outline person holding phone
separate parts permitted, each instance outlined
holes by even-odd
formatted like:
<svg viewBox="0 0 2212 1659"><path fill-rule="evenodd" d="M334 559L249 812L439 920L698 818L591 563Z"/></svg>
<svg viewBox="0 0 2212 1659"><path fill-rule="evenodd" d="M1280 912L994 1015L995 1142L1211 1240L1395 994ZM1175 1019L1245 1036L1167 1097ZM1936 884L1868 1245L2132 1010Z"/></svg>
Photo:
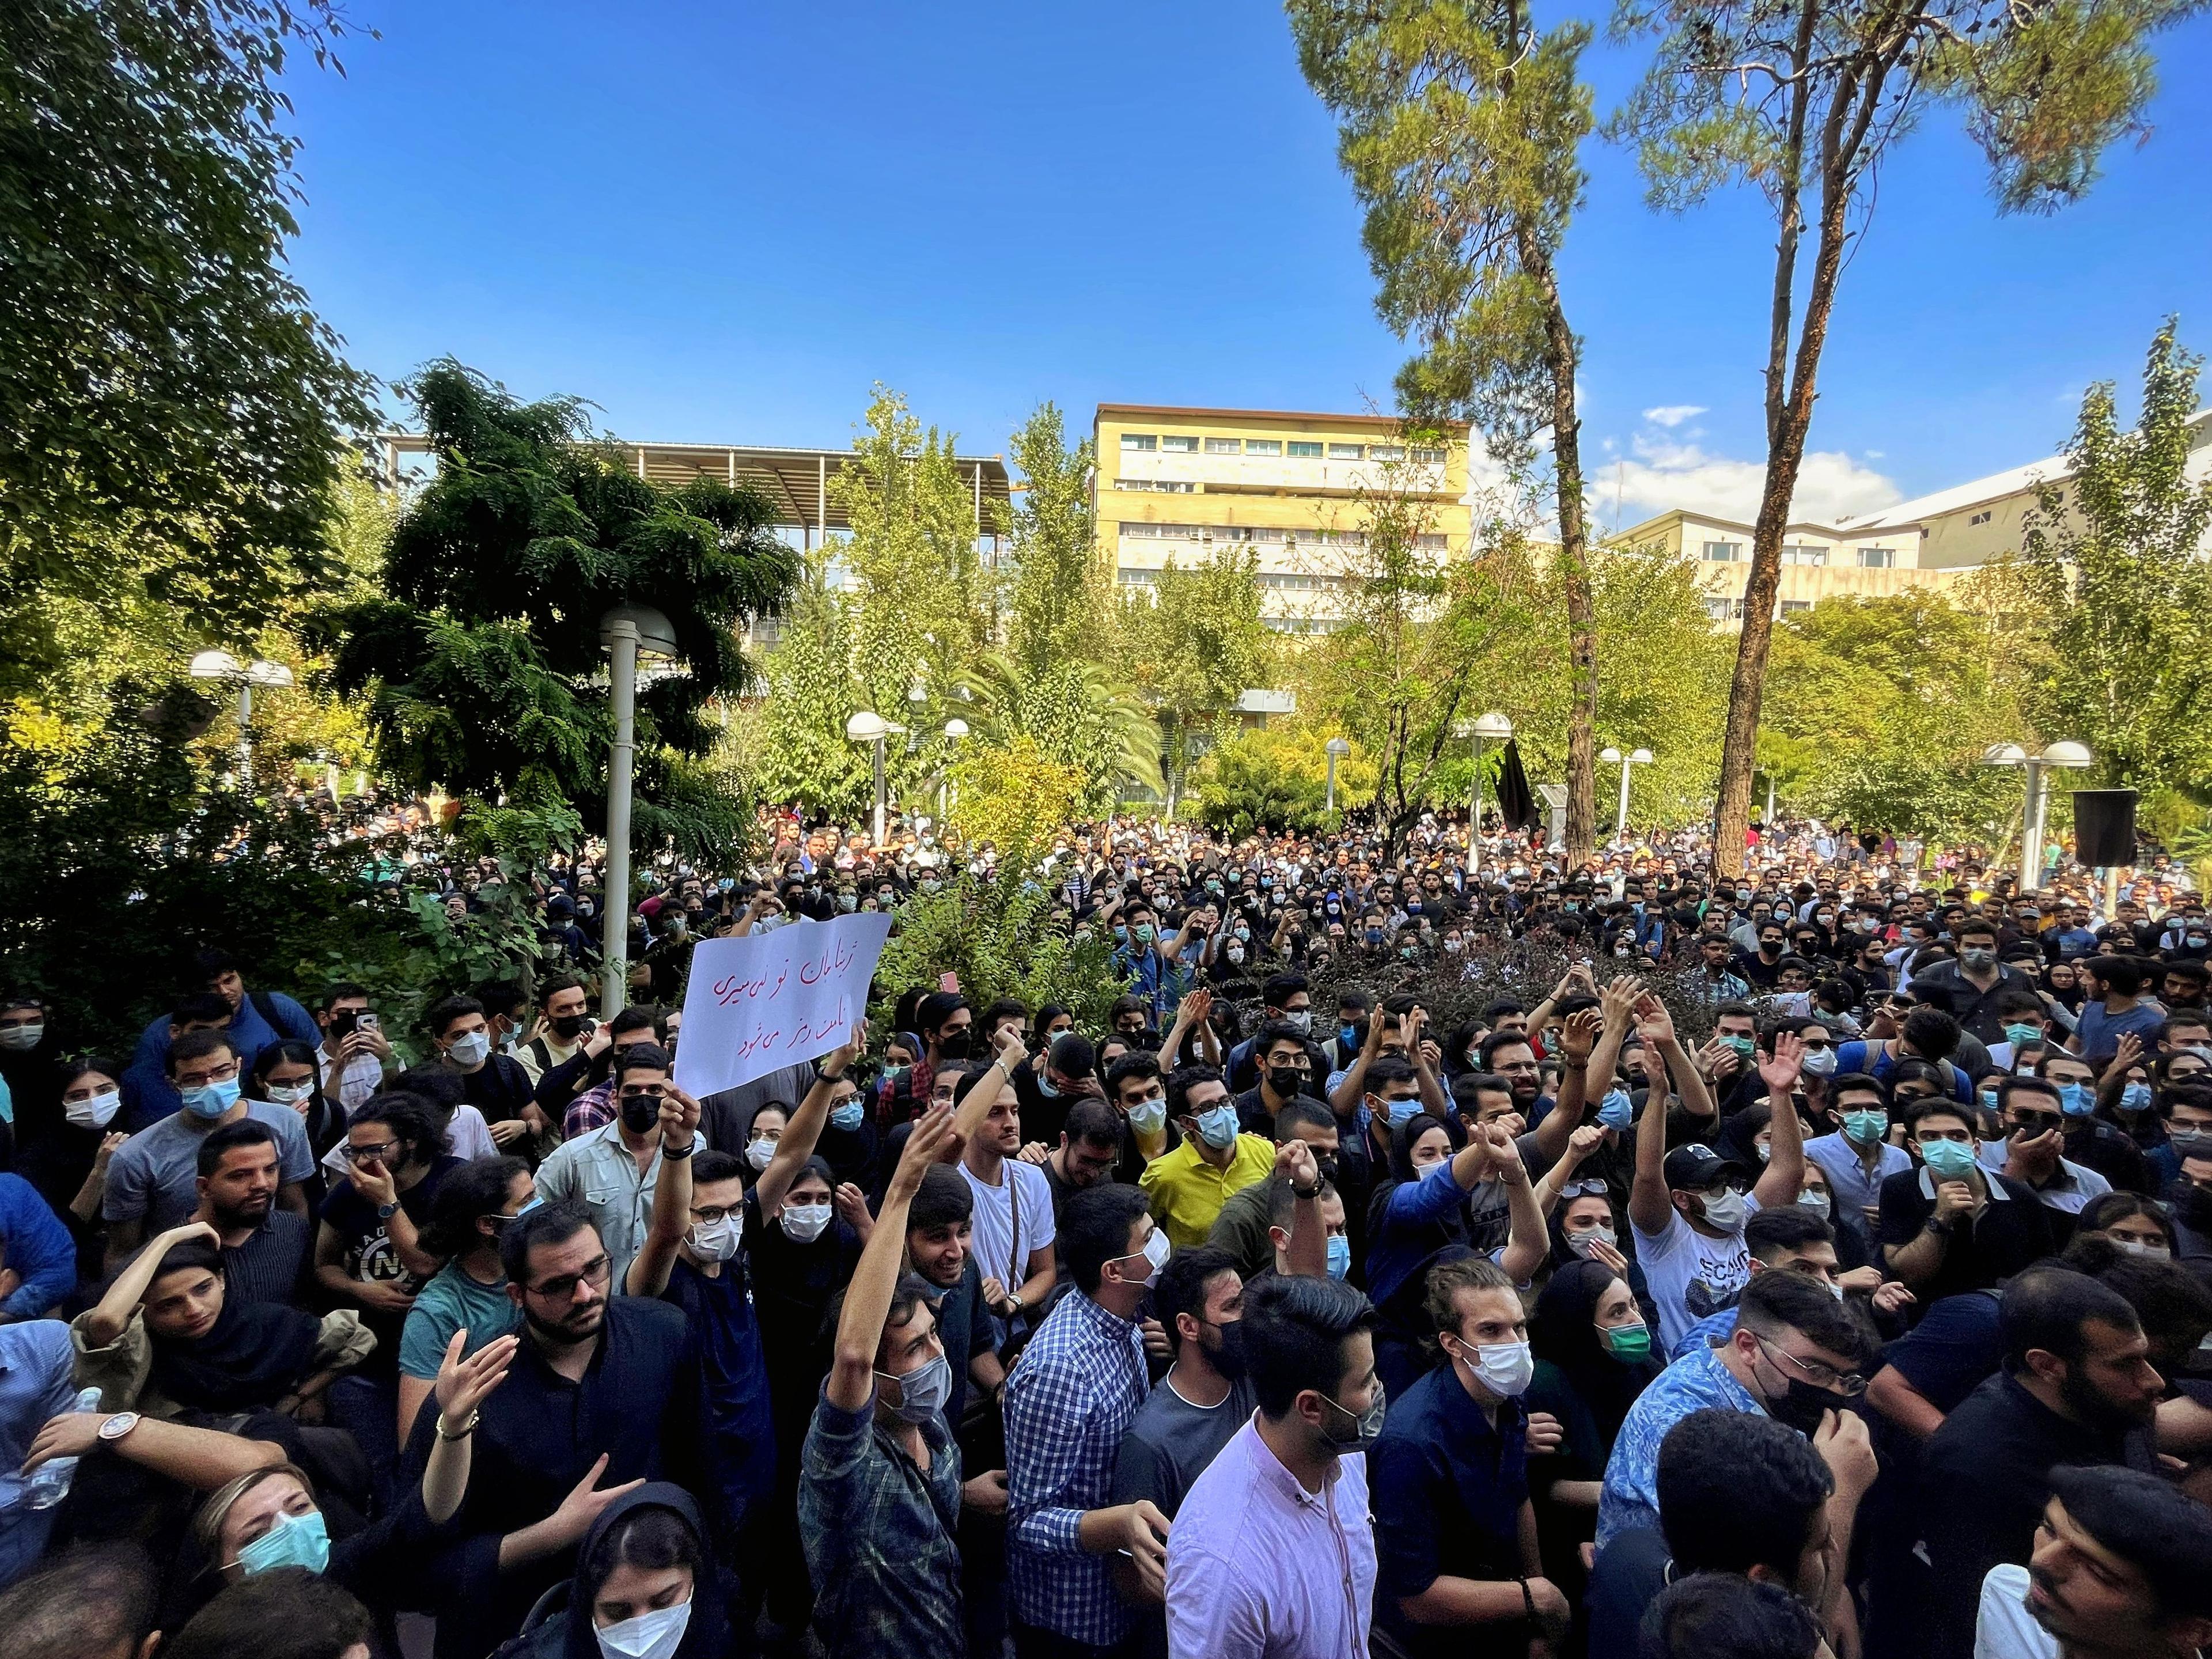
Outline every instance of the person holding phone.
<svg viewBox="0 0 2212 1659"><path fill-rule="evenodd" d="M315 1052L322 1092L347 1118L382 1089L385 1073L394 1059L391 1044L381 1031L380 1017L370 1009L368 988L356 983L339 982L325 991L313 1014L322 1036Z"/></svg>

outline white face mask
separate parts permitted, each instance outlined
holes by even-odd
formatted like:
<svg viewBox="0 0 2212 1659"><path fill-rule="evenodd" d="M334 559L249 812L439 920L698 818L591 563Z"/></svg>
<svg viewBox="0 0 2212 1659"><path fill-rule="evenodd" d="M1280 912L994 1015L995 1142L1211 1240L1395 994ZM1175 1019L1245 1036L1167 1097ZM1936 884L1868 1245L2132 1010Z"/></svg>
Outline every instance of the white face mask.
<svg viewBox="0 0 2212 1659"><path fill-rule="evenodd" d="M488 1034L480 1030L468 1033L453 1042L447 1050L447 1057L457 1065L465 1067L475 1066L485 1060L489 1054L489 1046Z"/></svg>
<svg viewBox="0 0 2212 1659"><path fill-rule="evenodd" d="M747 1162L755 1170L764 1170L772 1160L778 1143L764 1137L757 1137L748 1143L746 1152Z"/></svg>
<svg viewBox="0 0 2212 1659"><path fill-rule="evenodd" d="M1743 1226L1748 1213L1745 1195L1730 1188L1710 1194L1704 1196L1704 1219L1707 1224L1723 1232L1737 1231Z"/></svg>
<svg viewBox="0 0 2212 1659"><path fill-rule="evenodd" d="M268 1089L269 1100L273 1103L296 1106L310 1099L313 1092L313 1086L310 1082L289 1085L270 1085Z"/></svg>
<svg viewBox="0 0 2212 1659"><path fill-rule="evenodd" d="M645 1613L614 1625L594 1629L603 1659L670 1659L680 1645L687 1629L691 1604L689 1599L669 1607Z"/></svg>
<svg viewBox="0 0 2212 1659"><path fill-rule="evenodd" d="M727 1261L738 1253L742 1231L742 1212L732 1210L712 1223L695 1223L688 1231L686 1242L692 1253L704 1261Z"/></svg>
<svg viewBox="0 0 2212 1659"><path fill-rule="evenodd" d="M0 1048L14 1051L27 1051L35 1047L42 1038L45 1027L42 1021L0 1028Z"/></svg>
<svg viewBox="0 0 2212 1659"><path fill-rule="evenodd" d="M1517 1396L1526 1391L1533 1377L1534 1359L1530 1343L1524 1340L1474 1346L1471 1368L1483 1385L1492 1393L1505 1397ZM1461 1357L1466 1364L1464 1349Z"/></svg>
<svg viewBox="0 0 2212 1659"><path fill-rule="evenodd" d="M819 1204L803 1206L787 1206L781 1212L781 1224L788 1237L798 1243L809 1243L817 1238L826 1228L830 1218L831 1206L827 1201Z"/></svg>
<svg viewBox="0 0 2212 1659"><path fill-rule="evenodd" d="M1613 1227L1601 1226L1565 1235L1570 1249L1577 1255L1586 1259L1590 1258L1592 1244L1600 1243L1610 1248L1617 1246L1617 1234Z"/></svg>
<svg viewBox="0 0 2212 1659"><path fill-rule="evenodd" d="M66 1101L64 1105L64 1121L75 1127L88 1129L104 1128L115 1116L119 1107L119 1090L109 1089L97 1093L86 1099Z"/></svg>

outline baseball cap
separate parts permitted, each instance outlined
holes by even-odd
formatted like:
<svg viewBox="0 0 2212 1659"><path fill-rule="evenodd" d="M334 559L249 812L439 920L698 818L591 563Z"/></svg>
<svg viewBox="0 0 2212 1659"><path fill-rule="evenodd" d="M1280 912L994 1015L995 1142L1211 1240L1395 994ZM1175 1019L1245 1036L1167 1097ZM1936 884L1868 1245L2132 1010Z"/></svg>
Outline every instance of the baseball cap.
<svg viewBox="0 0 2212 1659"><path fill-rule="evenodd" d="M1744 1165L1720 1156L1703 1143L1692 1143L1674 1148L1667 1154L1662 1165L1662 1177L1668 1188L1704 1192L1720 1183L1724 1178L1734 1175L1748 1183L1753 1175Z"/></svg>

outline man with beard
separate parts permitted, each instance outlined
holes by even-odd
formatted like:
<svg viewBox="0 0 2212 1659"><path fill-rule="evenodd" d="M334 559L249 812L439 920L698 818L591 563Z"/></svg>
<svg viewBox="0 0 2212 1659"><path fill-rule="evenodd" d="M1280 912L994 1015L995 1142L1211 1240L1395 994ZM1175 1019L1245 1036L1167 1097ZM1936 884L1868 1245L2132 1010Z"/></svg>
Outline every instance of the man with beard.
<svg viewBox="0 0 2212 1659"><path fill-rule="evenodd" d="M523 1316L523 1338L504 1383L485 1398L464 1432L472 1435L472 1474L467 1495L428 1564L421 1589L433 1605L438 1659L475 1659L518 1629L538 1595L574 1572L575 1548L605 1504L645 1481L699 1469L696 1357L683 1310L669 1303L613 1294L613 1263L584 1205L563 1201L535 1207L508 1224L499 1242L508 1297ZM420 1413L409 1442L404 1480L419 1481L442 1423L436 1410ZM659 1142L657 1102L653 1140Z"/></svg>
<svg viewBox="0 0 2212 1659"><path fill-rule="evenodd" d="M1979 1589L1992 1566L2028 1561L2057 1467L2122 1463L2149 1472L2156 1468L2148 1431L2166 1382L2148 1360L2149 1344L2132 1308L2116 1291L2071 1268L2037 1267L2019 1274L2006 1286L1999 1309L2005 1365L1948 1416L1928 1443L1922 1471L1923 1534L1932 1568L1928 1596L1930 1659L1966 1659L1972 1651Z"/></svg>
<svg viewBox="0 0 2212 1659"><path fill-rule="evenodd" d="M1232 1436L1249 1420L1256 1404L1241 1340L1243 1281L1229 1253L1210 1244L1175 1252L1153 1289L1154 1310L1176 1356L1163 1382L1152 1389L1123 1434L1114 1471L1110 1502L1121 1504L1149 1499L1171 1522L1191 1486ZM1132 1571L1120 1573L1123 1593L1149 1611L1140 1620L1138 1653L1148 1657L1166 1653L1164 1613L1159 1598L1147 1592Z"/></svg>
<svg viewBox="0 0 2212 1659"><path fill-rule="evenodd" d="M1994 1567L1983 1585L1975 1652L1987 1659L2172 1659L2212 1644L2212 1511L2162 1480L2114 1467L2057 1468L2029 1562Z"/></svg>
<svg viewBox="0 0 2212 1659"><path fill-rule="evenodd" d="M557 1147L536 1173L537 1194L547 1204L581 1201L606 1249L617 1284L625 1283L630 1262L642 1245L651 1222L655 1187L664 1152L659 1119L664 1098L677 1094L668 1075L672 1062L663 1048L641 1042L617 1049L610 1070L617 1114L613 1121Z"/></svg>
<svg viewBox="0 0 2212 1659"><path fill-rule="evenodd" d="M209 1133L198 1149L196 1185L199 1201L192 1219L210 1224L219 1235L228 1295L242 1303L296 1304L309 1241L308 1220L275 1202L280 1187L279 1153L275 1134L264 1125L250 1118L221 1127Z"/></svg>

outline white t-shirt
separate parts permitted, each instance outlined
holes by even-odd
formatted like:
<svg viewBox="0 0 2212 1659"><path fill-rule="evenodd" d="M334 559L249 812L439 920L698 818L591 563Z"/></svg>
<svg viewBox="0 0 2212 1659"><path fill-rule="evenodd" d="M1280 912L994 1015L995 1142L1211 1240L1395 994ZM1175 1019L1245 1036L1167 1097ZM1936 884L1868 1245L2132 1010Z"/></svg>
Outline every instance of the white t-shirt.
<svg viewBox="0 0 2212 1659"><path fill-rule="evenodd" d="M1981 1589L1973 1659L2056 1659L2060 1650L2057 1639L2037 1622L2024 1604L2029 1584L2029 1573L2024 1565L2002 1563L1988 1571Z"/></svg>
<svg viewBox="0 0 2212 1659"><path fill-rule="evenodd" d="M998 1185L986 1184L963 1162L959 1166L974 1197L971 1244L981 1277L1000 1279L1007 1295L1014 1294L1028 1276L1027 1265L1033 1251L1054 1243L1055 1231L1050 1184L1041 1168L1009 1158L1001 1162Z"/></svg>
<svg viewBox="0 0 2212 1659"><path fill-rule="evenodd" d="M1692 1228L1679 1211L1670 1210L1665 1229L1655 1235L1632 1224L1638 1257L1659 1315L1662 1346L1671 1354L1692 1325L1729 1304L1750 1278L1749 1255L1741 1230L1723 1237L1713 1238ZM1747 1195L1747 1208L1755 1212L1757 1203Z"/></svg>

